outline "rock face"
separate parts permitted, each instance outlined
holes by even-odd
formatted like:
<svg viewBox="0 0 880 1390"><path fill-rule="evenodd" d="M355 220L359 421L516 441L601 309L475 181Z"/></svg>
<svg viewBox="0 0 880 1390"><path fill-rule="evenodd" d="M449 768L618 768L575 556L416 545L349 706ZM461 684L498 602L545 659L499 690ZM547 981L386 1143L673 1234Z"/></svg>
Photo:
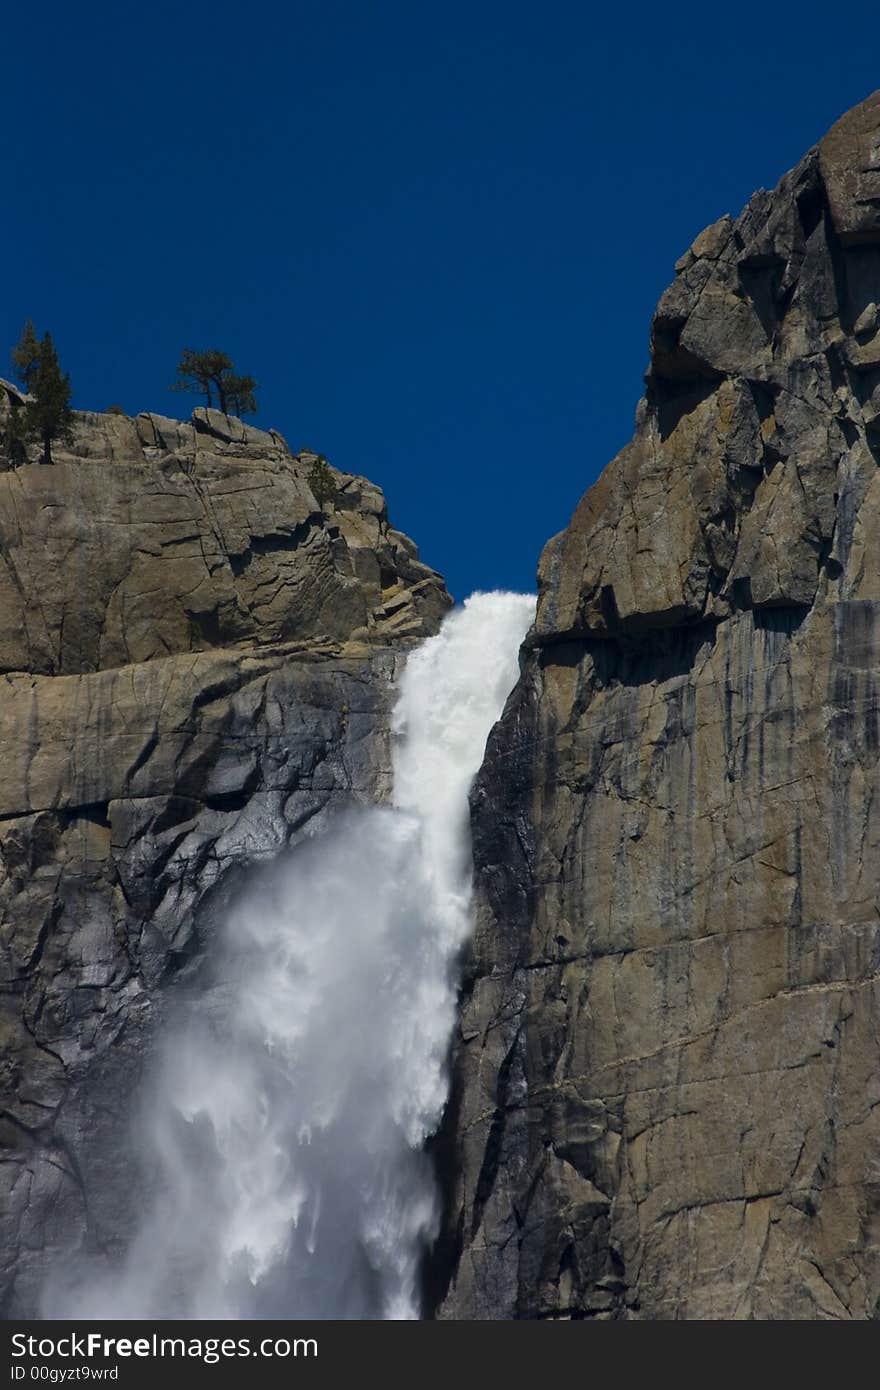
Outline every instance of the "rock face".
<svg viewBox="0 0 880 1390"><path fill-rule="evenodd" d="M433 631L451 602L438 575L419 562L415 545L388 525L382 493L364 479L339 473L339 500L323 515L308 487L309 454L292 457L281 438L200 409L186 425L158 416L79 415L74 445L48 467L30 463L0 472L0 945L2 1042L2 1306L5 1317L34 1315L47 1268L71 1244L92 1255L118 1250L133 1222L133 1156L126 1151L128 1105L171 1000L198 977L217 916L251 863L280 853L347 803L382 800L390 783L389 718L392 683L405 647ZM17 392L0 384L0 431Z"/></svg>
<svg viewBox="0 0 880 1390"><path fill-rule="evenodd" d="M440 1316L463 1318L875 1318L880 1313L880 704L880 92L844 117L778 186L703 232L682 259L653 319L650 369L633 439L582 500L569 527L543 553L537 623L524 649L521 680L492 739L472 800L479 914L455 1049L455 1089L438 1153L447 1190L447 1223L431 1276Z"/></svg>
<svg viewBox="0 0 880 1390"><path fill-rule="evenodd" d="M339 500L325 519L306 482L312 455L291 456L279 435L255 430L212 410L198 409L189 425L155 416L81 415L71 453L56 448L53 467L22 467L0 475L0 669L50 675L88 672L227 645L421 635L438 620L448 602L437 576L419 562L413 542L388 526L382 492L364 479L339 473ZM0 437L5 407L15 388L0 386Z"/></svg>

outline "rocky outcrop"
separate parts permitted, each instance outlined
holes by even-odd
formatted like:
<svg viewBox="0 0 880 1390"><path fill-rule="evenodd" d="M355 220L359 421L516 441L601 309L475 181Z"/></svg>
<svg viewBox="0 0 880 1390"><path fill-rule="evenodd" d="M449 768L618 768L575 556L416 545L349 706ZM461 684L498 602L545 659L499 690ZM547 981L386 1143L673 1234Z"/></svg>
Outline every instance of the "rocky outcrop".
<svg viewBox="0 0 880 1390"><path fill-rule="evenodd" d="M55 447L53 467L23 467L0 474L0 669L52 675L85 672L228 645L419 636L436 624L449 602L437 575L419 562L414 543L388 525L383 494L365 479L338 473L338 499L323 515L308 486L309 454L292 457L280 435L257 430L212 410L198 409L188 425L156 416L79 415L71 452ZM0 384L0 438L4 411L15 389Z"/></svg>
<svg viewBox="0 0 880 1390"><path fill-rule="evenodd" d="M880 1315L880 710L880 93L844 117L778 186L703 232L682 259L653 319L650 366L634 439L610 465L541 559L538 621L524 649L521 680L491 741L472 801L479 912L456 1040L454 1096L437 1151L447 1190L446 1224L431 1276L441 1316L480 1318L872 1318Z"/></svg>
<svg viewBox="0 0 880 1390"><path fill-rule="evenodd" d="M213 930L230 896L253 864L283 852L346 804L384 799L390 783L389 711L393 681L406 647L434 630L450 602L440 577L420 563L414 544L389 526L382 493L363 478L337 473L338 500L322 513L308 487L309 455L291 456L281 437L199 409L189 425L154 416L78 415L75 441L51 467L30 463L0 472L0 943L2 1040L2 1297L5 1316L33 1316L47 1270L61 1253L76 1249L95 1259L120 1249L132 1227L137 1166L128 1120L133 1094L171 1003L200 980ZM18 393L0 385L0 416Z"/></svg>

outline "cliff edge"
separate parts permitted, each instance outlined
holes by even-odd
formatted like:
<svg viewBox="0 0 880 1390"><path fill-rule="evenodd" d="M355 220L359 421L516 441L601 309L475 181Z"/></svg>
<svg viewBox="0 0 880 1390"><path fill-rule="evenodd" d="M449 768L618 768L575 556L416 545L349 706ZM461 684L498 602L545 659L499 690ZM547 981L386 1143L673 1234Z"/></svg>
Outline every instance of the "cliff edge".
<svg viewBox="0 0 880 1390"><path fill-rule="evenodd" d="M216 923L251 864L281 853L345 805L383 800L390 785L389 722L394 679L405 649L436 629L451 601L439 576L419 561L415 544L389 525L383 494L364 478L338 472L336 503L320 508L307 483L313 454L292 455L280 436L200 408L186 424L156 415L77 414L74 441L47 467L32 461L13 469L0 453L0 962L2 1258L0 1301L5 1317L35 1317L48 1270L72 1256L109 1264L123 1250L146 1200L129 1122L133 1098L172 1001L188 990L188 1009L202 1008L201 979ZM0 435L16 390L1 383Z"/></svg>
<svg viewBox="0 0 880 1390"><path fill-rule="evenodd" d="M758 192L737 219L721 217L684 254L652 320L651 363L634 437L582 500L568 529L544 549L537 623L524 649L521 680L491 741L472 801L479 916L456 1039L454 1093L438 1155L447 1191L446 1225L431 1277L440 1315L463 1318L873 1318L880 1315L880 778L880 546L880 92L844 116L772 193Z"/></svg>

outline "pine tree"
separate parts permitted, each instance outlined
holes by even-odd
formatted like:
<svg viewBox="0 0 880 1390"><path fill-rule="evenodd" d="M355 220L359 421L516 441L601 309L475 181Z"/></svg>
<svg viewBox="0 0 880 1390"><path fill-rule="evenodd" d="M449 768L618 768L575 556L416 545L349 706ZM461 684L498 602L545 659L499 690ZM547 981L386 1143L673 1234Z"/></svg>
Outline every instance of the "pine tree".
<svg viewBox="0 0 880 1390"><path fill-rule="evenodd" d="M4 433L4 446L10 466L16 468L26 462L28 436L25 407L20 404L15 398L10 397Z"/></svg>
<svg viewBox="0 0 880 1390"><path fill-rule="evenodd" d="M25 424L28 436L41 442L43 450L41 461L45 464L52 464L51 447L56 440L72 442L73 413L70 404L71 388L69 374L62 374L51 336L47 331L40 344L36 371L31 383L31 398L25 406Z"/></svg>
<svg viewBox="0 0 880 1390"><path fill-rule="evenodd" d="M176 370L178 379L172 384L171 390L193 393L204 392L206 408L213 408L216 399L217 406L225 415L231 411L237 414L255 413L257 409L256 398L257 383L252 376L234 374L232 360L228 355L216 350L198 351L185 348Z"/></svg>
<svg viewBox="0 0 880 1390"><path fill-rule="evenodd" d="M225 387L229 411L240 417L246 414L253 414L257 412L256 391L259 385L251 375L228 375L225 380Z"/></svg>
<svg viewBox="0 0 880 1390"><path fill-rule="evenodd" d="M11 357L16 375L28 394L38 371L40 346L32 320L27 318L20 339L16 347L12 350Z"/></svg>
<svg viewBox="0 0 880 1390"><path fill-rule="evenodd" d="M313 461L308 474L308 480L309 486L318 503L319 508L323 513L327 502L335 502L337 495L337 489L334 475L324 455L320 455Z"/></svg>

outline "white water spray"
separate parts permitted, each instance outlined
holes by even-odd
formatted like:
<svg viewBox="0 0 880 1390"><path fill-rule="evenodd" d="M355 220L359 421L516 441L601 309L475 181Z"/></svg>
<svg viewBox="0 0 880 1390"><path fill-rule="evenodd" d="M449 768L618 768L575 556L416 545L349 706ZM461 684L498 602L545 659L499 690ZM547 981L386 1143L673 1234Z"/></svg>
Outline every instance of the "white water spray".
<svg viewBox="0 0 880 1390"><path fill-rule="evenodd" d="M224 927L219 970L226 983L196 1023L178 1028L165 1047L147 1105L146 1154L158 1194L118 1273L47 1290L44 1316L86 1318L417 1318L419 1260L436 1227L437 1205L423 1141L437 1128L447 1093L446 1056L455 1014L455 961L470 928L470 865L467 795L488 735L517 676L517 650L535 611L530 596L477 593L408 659L395 708L394 806L350 812L256 880Z"/></svg>

